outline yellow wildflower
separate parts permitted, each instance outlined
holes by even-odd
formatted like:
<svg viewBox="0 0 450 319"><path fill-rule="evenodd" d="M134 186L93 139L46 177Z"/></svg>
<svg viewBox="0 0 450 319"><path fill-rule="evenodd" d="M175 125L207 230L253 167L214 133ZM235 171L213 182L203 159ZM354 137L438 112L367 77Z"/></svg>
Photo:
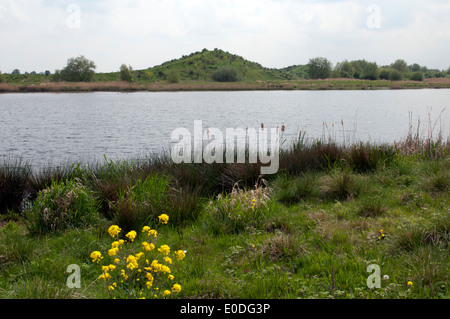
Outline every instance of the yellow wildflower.
<svg viewBox="0 0 450 319"><path fill-rule="evenodd" d="M113 225L109 227L108 232L112 238L114 238L121 232L121 228L118 227L120 226L114 225Z"/></svg>
<svg viewBox="0 0 450 319"><path fill-rule="evenodd" d="M109 275L110 274L106 272L99 276L99 279L104 279L105 281L110 278L112 277Z"/></svg>
<svg viewBox="0 0 450 319"><path fill-rule="evenodd" d="M100 252L99 251L95 251L91 253L90 257L92 260L92 262L98 262L104 257L102 257Z"/></svg>
<svg viewBox="0 0 450 319"><path fill-rule="evenodd" d="M133 242L137 235L138 234L134 231L130 231L130 232L125 235L125 236L131 240L131 242Z"/></svg>
<svg viewBox="0 0 450 319"><path fill-rule="evenodd" d="M156 246L152 243L143 242L142 245L144 250L147 251L152 251L155 247Z"/></svg>
<svg viewBox="0 0 450 319"><path fill-rule="evenodd" d="M181 290L181 285L177 284L174 284L172 288L172 292L173 291L177 293L179 293Z"/></svg>
<svg viewBox="0 0 450 319"><path fill-rule="evenodd" d="M168 279L171 280L175 279L174 278L174 276L170 274L169 276L168 274Z"/></svg>
<svg viewBox="0 0 450 319"><path fill-rule="evenodd" d="M127 259L126 260L127 264L127 268L129 268L131 270L135 269L133 268L138 268L138 265L136 257L132 255L129 255Z"/></svg>
<svg viewBox="0 0 450 319"><path fill-rule="evenodd" d="M157 236L157 231L155 230L151 230L148 232L148 236L151 237L152 235L155 239Z"/></svg>
<svg viewBox="0 0 450 319"><path fill-rule="evenodd" d="M159 249L158 247L158 251L163 254L166 255L168 255L170 252L170 247L167 245L162 245Z"/></svg>
<svg viewBox="0 0 450 319"><path fill-rule="evenodd" d="M169 267L165 265L161 265L161 272L170 274L171 272L171 271Z"/></svg>
<svg viewBox="0 0 450 319"><path fill-rule="evenodd" d="M167 296L171 294L172 293L168 290L165 290L163 294L165 296Z"/></svg>
<svg viewBox="0 0 450 319"><path fill-rule="evenodd" d="M412 281L408 281L407 284L409 286L413 286L413 282Z"/></svg>
<svg viewBox="0 0 450 319"><path fill-rule="evenodd" d="M171 258L166 256L166 257L163 258L164 261L170 264L172 264L172 259Z"/></svg>
<svg viewBox="0 0 450 319"><path fill-rule="evenodd" d="M144 226L142 230L143 233L148 232L152 229L148 226Z"/></svg>
<svg viewBox="0 0 450 319"><path fill-rule="evenodd" d="M109 250L108 251L109 256L115 256L117 253L119 249L117 248L112 248Z"/></svg>
<svg viewBox="0 0 450 319"><path fill-rule="evenodd" d="M164 224L167 224L169 219L169 216L165 214L163 214L158 217L160 222Z"/></svg>
<svg viewBox="0 0 450 319"><path fill-rule="evenodd" d="M175 254L177 257L177 259L181 261L182 260L185 258L185 252L181 250L179 250L175 252Z"/></svg>

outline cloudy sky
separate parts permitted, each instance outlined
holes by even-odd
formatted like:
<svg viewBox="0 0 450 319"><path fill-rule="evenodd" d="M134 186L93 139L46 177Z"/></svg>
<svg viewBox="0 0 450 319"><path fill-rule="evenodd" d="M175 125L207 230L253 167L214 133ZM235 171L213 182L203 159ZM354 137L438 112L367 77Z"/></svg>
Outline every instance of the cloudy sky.
<svg viewBox="0 0 450 319"><path fill-rule="evenodd" d="M446 69L450 66L450 1L446 0L318 0L120 0L0 0L0 70L6 74L17 68L22 72L53 70L64 67L68 58L83 55L97 63L97 72L117 71L122 63L130 64L134 69L144 69L206 48L211 50L217 47L269 67L278 68L296 64L306 64L310 58L320 56L327 57L334 64L343 60L364 59L383 65L389 64L399 58L431 68Z"/></svg>

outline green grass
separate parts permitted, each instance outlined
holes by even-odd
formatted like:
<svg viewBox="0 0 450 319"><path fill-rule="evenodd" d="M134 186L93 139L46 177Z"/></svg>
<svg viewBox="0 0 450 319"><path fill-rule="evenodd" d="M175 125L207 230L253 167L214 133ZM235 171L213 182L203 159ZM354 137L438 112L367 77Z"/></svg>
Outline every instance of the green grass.
<svg viewBox="0 0 450 319"><path fill-rule="evenodd" d="M155 227L157 214L166 213L170 218L168 225L158 227L158 233L171 248L186 250L186 257L173 271L182 290L175 298L316 298L387 298L448 298L450 294L448 272L450 257L448 250L450 220L449 169L450 158L448 144L441 143L437 158L425 149L410 154L398 144L393 150L384 146L342 146L312 143L298 145L282 153L280 173L267 179L267 185L252 174L248 175L249 166L229 167L222 165L174 165L163 156L131 162L122 161L83 166L79 164L70 169L54 171L61 181L48 184L50 169L45 174L5 175L10 185L21 185L39 195L39 188L48 189L46 200L33 202L34 210L55 203L80 187L96 200L96 218L80 224L76 218L58 232L41 227L41 232L34 232L27 226L30 220L38 224L40 217L11 204L0 217L0 298L110 298L105 284L97 280L102 271L90 258L91 252L98 250L106 256L112 241L107 231L110 225L117 224L127 232L133 228L139 233L138 239L129 246L130 251L137 251L143 239L139 229L145 224ZM68 289L66 268L72 264L79 265L81 270L81 289ZM375 263L381 267L381 288L368 288L366 282L369 274L366 267ZM246 183L235 184L245 176L249 176ZM86 206L75 206L81 211L86 212Z"/></svg>

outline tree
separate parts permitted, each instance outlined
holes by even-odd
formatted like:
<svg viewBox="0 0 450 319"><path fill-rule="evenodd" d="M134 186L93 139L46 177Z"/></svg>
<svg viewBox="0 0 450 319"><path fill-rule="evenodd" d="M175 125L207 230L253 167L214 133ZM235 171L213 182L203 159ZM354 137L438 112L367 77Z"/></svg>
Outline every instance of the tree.
<svg viewBox="0 0 450 319"><path fill-rule="evenodd" d="M20 75L21 73L19 69L15 69L10 73L13 75Z"/></svg>
<svg viewBox="0 0 450 319"><path fill-rule="evenodd" d="M449 66L446 72L446 73L450 75L450 66Z"/></svg>
<svg viewBox="0 0 450 319"><path fill-rule="evenodd" d="M120 79L123 81L132 82L134 81L134 77L133 70L131 66L126 66L126 64L122 64L120 68Z"/></svg>
<svg viewBox="0 0 450 319"><path fill-rule="evenodd" d="M237 82L239 79L238 73L236 69L232 67L226 66L227 67L222 67L218 69L212 74L212 78L214 81L221 82Z"/></svg>
<svg viewBox="0 0 450 319"><path fill-rule="evenodd" d="M416 72L421 71L421 66L419 64L415 63L414 64L409 66L410 71L412 72Z"/></svg>
<svg viewBox="0 0 450 319"><path fill-rule="evenodd" d="M344 62L337 63L337 64L335 68L339 73L339 76L343 78L353 78L354 76L355 71L351 63L346 60L342 61Z"/></svg>
<svg viewBox="0 0 450 319"><path fill-rule="evenodd" d="M379 73L379 79L384 80L388 80L390 76L390 70L388 69L382 68Z"/></svg>
<svg viewBox="0 0 450 319"><path fill-rule="evenodd" d="M311 79L326 79L324 78L330 77L329 76L331 72L331 63L328 59L321 57L315 57L317 58L310 59L308 65L307 63L308 70L308 74Z"/></svg>
<svg viewBox="0 0 450 319"><path fill-rule="evenodd" d="M87 82L92 81L95 71L96 66L94 62L87 59L82 55L78 57L68 59L67 66L63 68L60 72L60 76L61 80L71 82Z"/></svg>
<svg viewBox="0 0 450 319"><path fill-rule="evenodd" d="M0 70L0 83L6 82L6 78L5 77Z"/></svg>
<svg viewBox="0 0 450 319"><path fill-rule="evenodd" d="M360 79L374 80L378 79L378 66L376 62L369 62L363 59L364 60L360 60L352 61L351 63L355 71L354 73L354 77Z"/></svg>
<svg viewBox="0 0 450 319"><path fill-rule="evenodd" d="M402 59L398 59L393 63L391 64L391 68L396 70L402 73L407 73L409 70L407 63L403 60Z"/></svg>

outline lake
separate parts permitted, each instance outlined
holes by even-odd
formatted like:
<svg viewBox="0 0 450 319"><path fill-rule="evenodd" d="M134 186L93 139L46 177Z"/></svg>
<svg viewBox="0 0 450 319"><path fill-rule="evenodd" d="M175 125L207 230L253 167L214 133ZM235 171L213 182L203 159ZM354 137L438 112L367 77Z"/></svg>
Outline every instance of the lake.
<svg viewBox="0 0 450 319"><path fill-rule="evenodd" d="M202 92L74 93L28 93L0 94L0 126L1 132L0 157L20 157L37 166L78 160L84 162L103 160L104 156L110 159L126 159L170 149L171 132L177 128L193 129L195 120L203 120L203 128L216 127L225 132L225 128L259 128L263 122L266 128L287 126L282 138L285 145L296 139L301 131L309 138L331 137L341 142L366 141L377 143L398 141L406 137L411 123L417 128L418 118L425 138L431 129L435 135L441 130L445 137L449 136L450 110L450 89L421 89L417 90L362 90L340 91L266 91Z"/></svg>

